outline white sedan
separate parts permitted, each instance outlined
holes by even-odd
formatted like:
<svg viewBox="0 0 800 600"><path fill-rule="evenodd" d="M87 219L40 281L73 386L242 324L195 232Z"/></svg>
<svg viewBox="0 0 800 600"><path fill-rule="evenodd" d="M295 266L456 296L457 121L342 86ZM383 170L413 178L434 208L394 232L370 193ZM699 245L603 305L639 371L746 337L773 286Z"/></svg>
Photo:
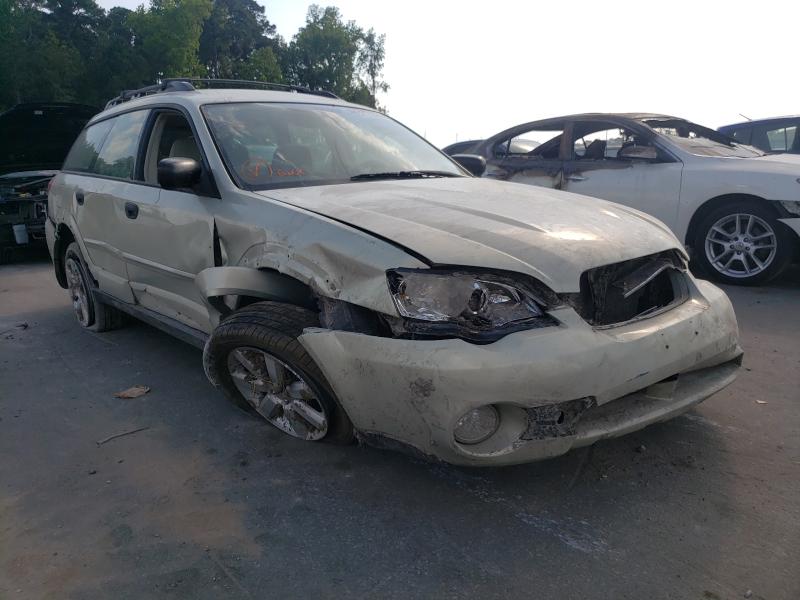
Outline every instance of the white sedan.
<svg viewBox="0 0 800 600"><path fill-rule="evenodd" d="M694 260L707 274L724 283L759 284L780 275L797 253L800 231L800 155L766 155L755 147L741 145L728 136L679 118L652 114L582 114L527 123L506 130L485 140L469 152L487 160L486 177L554 188L609 200L641 210L662 220L691 251ZM547 140L529 152L515 152L517 138Z"/></svg>

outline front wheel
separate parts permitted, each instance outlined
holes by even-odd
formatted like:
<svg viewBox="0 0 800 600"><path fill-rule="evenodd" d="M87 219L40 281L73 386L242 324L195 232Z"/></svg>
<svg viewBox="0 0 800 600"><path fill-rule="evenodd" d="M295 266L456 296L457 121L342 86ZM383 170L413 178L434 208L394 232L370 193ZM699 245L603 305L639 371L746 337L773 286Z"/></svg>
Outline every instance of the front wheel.
<svg viewBox="0 0 800 600"><path fill-rule="evenodd" d="M788 266L792 256L792 241L788 233L769 208L753 201L738 201L718 208L710 212L701 222L693 246L695 257L703 270L711 277L723 283L739 285L754 285L764 283L778 276Z"/></svg>
<svg viewBox="0 0 800 600"><path fill-rule="evenodd" d="M327 441L347 443L355 439L352 424L336 399L333 391L319 368L297 339L305 328L319 325L316 314L306 309L291 305L273 302L257 302L237 311L220 323L207 342L204 353L204 365L211 381L220 386L226 397L241 408L254 412L288 435L307 441Z"/></svg>

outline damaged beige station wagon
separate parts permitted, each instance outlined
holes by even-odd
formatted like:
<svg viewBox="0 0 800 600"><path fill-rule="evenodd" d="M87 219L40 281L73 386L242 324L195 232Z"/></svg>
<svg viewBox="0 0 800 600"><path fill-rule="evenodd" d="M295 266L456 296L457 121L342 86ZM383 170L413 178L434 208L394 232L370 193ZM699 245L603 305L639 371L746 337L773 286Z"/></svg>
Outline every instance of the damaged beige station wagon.
<svg viewBox="0 0 800 600"><path fill-rule="evenodd" d="M574 194L476 178L411 131L382 113L301 88L217 89L203 81L167 80L156 86L122 94L87 124L50 188L47 237L59 284L68 290L80 325L99 332L119 325L125 312L204 348L203 360L208 379L238 405L253 410L286 434L305 440L361 441L408 450L459 465L501 465L547 458L678 415L733 382L741 361L736 320L726 295L712 284L692 278L682 246L662 222L630 208Z"/></svg>

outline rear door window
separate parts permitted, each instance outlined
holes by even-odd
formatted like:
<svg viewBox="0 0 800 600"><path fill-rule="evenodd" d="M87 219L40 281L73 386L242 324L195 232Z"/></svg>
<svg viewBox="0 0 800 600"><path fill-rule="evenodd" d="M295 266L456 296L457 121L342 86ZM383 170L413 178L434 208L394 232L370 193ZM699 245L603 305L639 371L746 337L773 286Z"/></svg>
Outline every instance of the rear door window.
<svg viewBox="0 0 800 600"><path fill-rule="evenodd" d="M797 130L797 126L792 126L788 127L784 127L768 130L766 133L770 151L779 152L783 152L792 148Z"/></svg>
<svg viewBox="0 0 800 600"><path fill-rule="evenodd" d="M72 171L89 172L93 166L97 158L104 141L112 125L112 121L104 121L96 124L91 125L82 131L73 145L63 165L63 169Z"/></svg>
<svg viewBox="0 0 800 600"><path fill-rule="evenodd" d="M133 179L135 164L142 130L149 111L141 110L121 115L112 119L113 125L104 142L91 171L96 174L125 179Z"/></svg>

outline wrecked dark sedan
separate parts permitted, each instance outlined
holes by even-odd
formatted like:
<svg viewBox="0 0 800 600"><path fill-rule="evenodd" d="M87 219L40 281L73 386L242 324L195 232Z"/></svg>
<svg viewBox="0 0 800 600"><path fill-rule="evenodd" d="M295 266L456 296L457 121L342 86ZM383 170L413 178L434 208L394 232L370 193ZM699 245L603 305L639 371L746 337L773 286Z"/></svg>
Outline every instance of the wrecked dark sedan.
<svg viewBox="0 0 800 600"><path fill-rule="evenodd" d="M769 155L734 138L680 118L653 114L610 114L594 113L560 117L527 123L502 131L469 150L469 154L482 156L487 162L485 177L579 193L619 203L651 214L667 225L692 252L692 258L707 275L729 284L760 284L780 275L796 255L800 242L800 155ZM543 143L532 150L518 151L517 139L538 138Z"/></svg>
<svg viewBox="0 0 800 600"><path fill-rule="evenodd" d="M47 190L50 181L60 167L73 142L88 120L97 112L96 108L79 104L65 103L29 103L16 105L0 115L0 252L4 248L45 243L44 227L46 212Z"/></svg>
<svg viewBox="0 0 800 600"><path fill-rule="evenodd" d="M51 187L47 237L58 281L68 292L79 325L95 332L119 327L125 312L201 347L206 375L230 400L298 440L346 442L357 439L464 465L500 465L543 459L676 416L732 383L742 362L736 319L727 296L713 284L692 277L682 245L660 221L628 207L583 196L472 177L451 159L387 115L325 94L283 85L268 89L199 89L210 82L172 80L115 98L82 132Z"/></svg>

